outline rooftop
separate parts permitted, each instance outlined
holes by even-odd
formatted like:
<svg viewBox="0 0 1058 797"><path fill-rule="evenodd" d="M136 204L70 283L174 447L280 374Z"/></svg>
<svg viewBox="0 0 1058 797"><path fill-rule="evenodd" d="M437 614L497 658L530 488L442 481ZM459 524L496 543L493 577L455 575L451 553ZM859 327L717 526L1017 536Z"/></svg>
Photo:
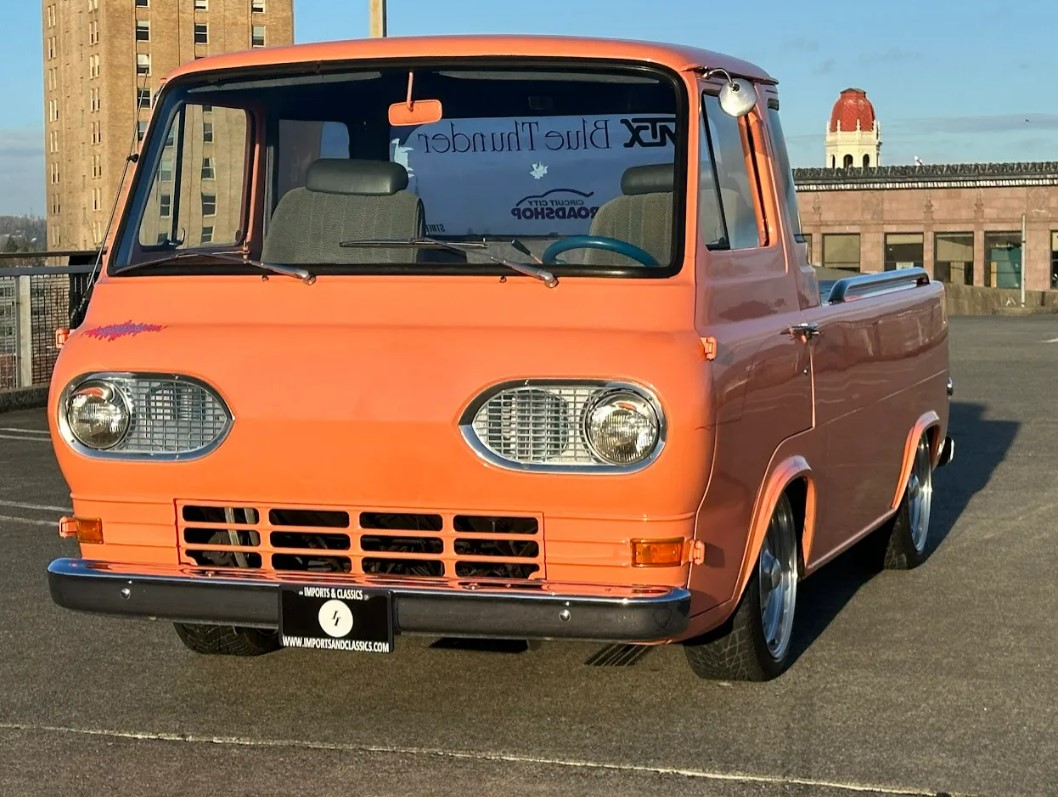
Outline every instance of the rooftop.
<svg viewBox="0 0 1058 797"><path fill-rule="evenodd" d="M984 187L1030 185L1058 185L1058 161L1038 162L976 163L881 166L877 167L840 169L822 168L802 168L793 170L795 184L801 191L858 190L870 188L906 189L911 188Z"/></svg>

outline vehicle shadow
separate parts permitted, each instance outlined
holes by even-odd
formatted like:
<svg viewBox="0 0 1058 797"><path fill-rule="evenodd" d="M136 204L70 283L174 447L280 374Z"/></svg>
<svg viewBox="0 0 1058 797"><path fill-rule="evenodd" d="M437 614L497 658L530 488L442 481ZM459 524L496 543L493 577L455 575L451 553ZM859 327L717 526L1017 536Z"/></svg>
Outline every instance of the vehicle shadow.
<svg viewBox="0 0 1058 797"><path fill-rule="evenodd" d="M950 410L949 433L956 441L955 458L949 465L936 471L928 544L931 555L945 542L973 496L987 485L996 467L1005 459L1020 426L1017 421L985 419L985 405L953 400ZM797 620L798 628L792 651L794 661L811 646L860 588L881 571L876 540L872 535L830 563L802 585L798 595Z"/></svg>

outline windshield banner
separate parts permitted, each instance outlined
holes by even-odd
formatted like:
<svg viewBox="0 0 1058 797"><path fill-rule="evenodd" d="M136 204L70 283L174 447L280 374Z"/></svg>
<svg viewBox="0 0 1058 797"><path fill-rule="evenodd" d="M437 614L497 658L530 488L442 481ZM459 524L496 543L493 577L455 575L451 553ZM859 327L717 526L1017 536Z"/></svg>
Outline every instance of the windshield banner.
<svg viewBox="0 0 1058 797"><path fill-rule="evenodd" d="M390 159L405 166L409 174L409 190L423 198L428 235L524 235L561 236L589 233L592 219L601 205L621 194L621 177L627 167L674 162L675 118L670 114L447 119L425 126L393 128Z"/></svg>

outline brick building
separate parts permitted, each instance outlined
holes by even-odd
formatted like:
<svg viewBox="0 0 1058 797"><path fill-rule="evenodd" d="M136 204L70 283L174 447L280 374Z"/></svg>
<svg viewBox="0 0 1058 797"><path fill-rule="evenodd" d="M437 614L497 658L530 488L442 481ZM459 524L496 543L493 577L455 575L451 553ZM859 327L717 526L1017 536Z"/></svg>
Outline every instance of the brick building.
<svg viewBox="0 0 1058 797"><path fill-rule="evenodd" d="M878 271L921 265L937 280L992 287L1019 287L1023 262L1026 288L1034 291L1058 287L1058 162L1026 163L990 163L830 168L830 164L850 163L840 147L844 145L855 164L881 143L873 108L860 89L843 91L831 115L826 146L826 167L794 170L802 223L813 264L830 267ZM833 136L835 130L854 134L841 140Z"/></svg>
<svg viewBox="0 0 1058 797"><path fill-rule="evenodd" d="M154 95L164 75L184 62L208 55L260 46L291 44L293 40L292 0L43 0L44 95L48 249L89 249L101 243L125 161L146 128ZM212 168L211 141L207 141L195 170L200 179L192 187L204 227L209 228L212 215L224 226L224 176ZM236 131L217 131L214 139L219 145ZM164 189L156 197L160 215L166 211ZM213 123L200 118L194 122L203 127Z"/></svg>

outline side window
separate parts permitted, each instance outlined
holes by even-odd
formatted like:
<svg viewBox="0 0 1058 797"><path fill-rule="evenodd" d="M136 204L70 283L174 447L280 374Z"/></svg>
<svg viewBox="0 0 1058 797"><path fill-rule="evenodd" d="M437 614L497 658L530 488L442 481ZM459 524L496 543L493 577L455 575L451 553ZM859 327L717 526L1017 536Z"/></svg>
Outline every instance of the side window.
<svg viewBox="0 0 1058 797"><path fill-rule="evenodd" d="M735 249L758 247L760 243L759 225L754 201L755 181L748 172L747 160L740 127L740 120L726 114L720 109L718 97L703 93L706 132L710 147L724 224L726 228L728 248Z"/></svg>
<svg viewBox="0 0 1058 797"><path fill-rule="evenodd" d="M770 106L768 112L771 138L776 159L775 170L777 184L776 188L785 199L788 221L795 240L802 243L807 241L802 234L797 201L796 191L778 110Z"/></svg>
<svg viewBox="0 0 1058 797"><path fill-rule="evenodd" d="M139 232L140 246L182 249L218 244L225 245L238 243L242 236L246 189L246 161L248 150L248 127L246 113L242 110L188 104L172 119L162 155L161 166L156 173ZM202 164L207 161L211 164L208 178ZM211 228L208 238L203 235L203 227Z"/></svg>

